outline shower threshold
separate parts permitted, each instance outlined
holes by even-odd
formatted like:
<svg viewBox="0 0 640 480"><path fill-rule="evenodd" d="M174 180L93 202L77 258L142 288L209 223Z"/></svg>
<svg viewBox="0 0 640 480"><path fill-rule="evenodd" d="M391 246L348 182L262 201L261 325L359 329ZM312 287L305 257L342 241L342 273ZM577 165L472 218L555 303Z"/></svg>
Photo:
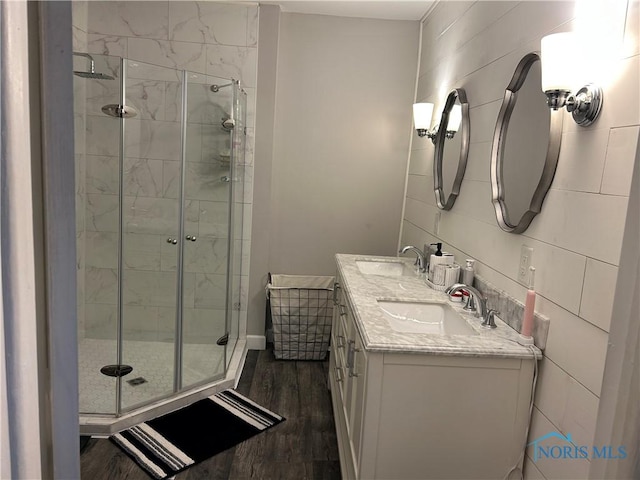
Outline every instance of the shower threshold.
<svg viewBox="0 0 640 480"><path fill-rule="evenodd" d="M172 396L141 407L118 416L112 415L80 414L80 435L107 436L137 424L151 419L190 404L194 402L212 395L227 388L235 388L240 378L247 353L246 338L239 338L233 352L227 373L223 378L177 393Z"/></svg>

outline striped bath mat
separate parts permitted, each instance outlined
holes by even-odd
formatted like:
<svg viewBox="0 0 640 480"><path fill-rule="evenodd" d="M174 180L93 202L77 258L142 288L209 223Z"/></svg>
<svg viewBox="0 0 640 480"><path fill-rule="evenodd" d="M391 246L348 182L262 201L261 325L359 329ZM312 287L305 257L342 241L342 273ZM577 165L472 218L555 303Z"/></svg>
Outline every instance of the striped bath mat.
<svg viewBox="0 0 640 480"><path fill-rule="evenodd" d="M167 478L235 445L282 422L284 418L264 408L233 390L226 390L178 410L140 424L113 435L109 438L124 451L154 478L159 479Z"/></svg>

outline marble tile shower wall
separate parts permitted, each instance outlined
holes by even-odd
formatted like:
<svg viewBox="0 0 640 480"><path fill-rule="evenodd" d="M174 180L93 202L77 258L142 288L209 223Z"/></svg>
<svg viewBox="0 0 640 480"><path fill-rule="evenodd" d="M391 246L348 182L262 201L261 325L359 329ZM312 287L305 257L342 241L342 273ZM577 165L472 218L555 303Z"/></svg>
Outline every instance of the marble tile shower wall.
<svg viewBox="0 0 640 480"><path fill-rule="evenodd" d="M424 23L417 100L434 102L439 111L450 88L465 87L470 104L471 142L466 173L457 202L451 211L442 213L438 228L434 227L438 212L434 197L432 171L433 145L416 135L413 139L401 243L419 245L440 240L459 259L476 258L478 272L495 286L522 301L526 289L516 281L521 244L534 247L533 263L536 267L537 310L550 318L549 336L537 388L530 440L553 431L570 433L579 445L591 445L595 429L621 245L640 124L638 24L640 3L628 1L623 46L614 79L603 85L605 102L600 118L589 128L578 127L569 117L565 118L561 152L557 172L540 214L523 235L512 235L499 230L492 207L489 179L491 142L504 91L521 56L540 49L540 38L549 33L572 30L575 23L575 2L464 2L440 2ZM588 478L589 459L532 459L530 451L525 462L525 478Z"/></svg>
<svg viewBox="0 0 640 480"><path fill-rule="evenodd" d="M177 236L180 144L180 84L172 69L185 69L213 76L239 79L248 94L246 156L237 159L235 209L237 213L235 249L244 253L234 260L237 274L232 282L240 297L240 319L246 316L246 286L250 230L242 227L250 226L253 156L253 121L256 75L257 6L165 1L161 2L88 2L86 26L77 22L74 9L74 31L85 31L89 53L114 56L101 65L119 78L117 56L133 60L128 70L127 97L139 115L126 123L124 205L124 255L123 290L125 339L173 340L176 281L176 247L166 242L167 237ZM231 103L229 89L213 94L207 87L212 83L219 83L220 78L203 77L189 80L187 140L185 234L197 235L197 243L185 242L184 286L185 340L211 341L224 333L225 280L228 234L227 208L228 184L218 180L229 172L225 159L229 152L228 135L219 128L218 122ZM86 189L85 222L86 252L84 275L86 337L113 338L115 331L117 288L118 174L119 123L99 112L102 106L117 100L117 82L95 81L86 86ZM158 69L145 63L168 67Z"/></svg>

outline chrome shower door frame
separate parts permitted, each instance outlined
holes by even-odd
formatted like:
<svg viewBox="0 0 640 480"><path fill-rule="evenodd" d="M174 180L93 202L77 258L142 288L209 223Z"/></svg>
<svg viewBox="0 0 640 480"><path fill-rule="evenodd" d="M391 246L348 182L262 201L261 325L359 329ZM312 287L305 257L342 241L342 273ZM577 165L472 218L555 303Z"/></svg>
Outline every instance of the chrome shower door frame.
<svg viewBox="0 0 640 480"><path fill-rule="evenodd" d="M179 109L179 118L180 142L179 155L173 155L180 163L179 167L178 192L175 205L178 225L173 224L175 217L171 218L170 225L176 226L177 238L176 266L175 279L176 283L175 294L175 307L175 320L174 327L169 326L167 332L174 328L173 363L174 372L171 386L155 397L145 396L141 402L128 404L129 393L121 375L115 376L115 398L108 400L115 408L107 414L88 412L83 415L124 419L141 411L158 402L165 402L175 396L179 397L202 388L219 380L226 379L230 359L237 344L239 325L236 327L234 322L239 322L239 313L235 312L240 292L241 259L234 258L242 252L242 236L235 231L242 226L242 218L237 218L236 203L243 200L236 197L240 186L237 182L243 182L244 178L238 178L237 166L239 155L237 148L245 145L245 133L246 109L239 106L241 95L246 95L237 80L232 80L229 85L232 89L231 105L227 105L230 98L226 98L226 108L231 108L231 114L237 121L240 114L245 116L237 126L229 131L229 179L226 212L228 220L226 246L226 279L220 279L220 286L225 288L224 327L228 336L234 325L234 337L221 349L222 361L220 367L216 366L209 369L207 363L203 369L204 374L200 382L185 385L184 364L191 352L185 342L191 334L188 327L185 334L185 308L189 308L189 300L184 298L185 291L185 267L189 264L192 252L185 253L186 238L187 230L187 212L189 194L186 190L190 187L186 177L193 174L187 165L189 141L187 137L188 125L190 88L189 77L193 72L172 69L178 76L177 82L181 82L176 96L182 103ZM125 115L118 115L119 126L113 130L115 140L117 130L119 138L118 149L114 148L112 156L118 155L117 162L114 157L114 167L117 163L117 200L117 232L114 239L117 244L117 257L112 268L117 268L116 276L115 339L115 363L120 366L131 360L129 355L132 347L128 342L136 337L129 338L129 318L134 318L126 307L127 293L126 273L131 271L125 259L125 251L129 241L127 235L129 225L128 208L125 204L125 197L129 200L130 193L128 181L128 162L131 152L127 150L136 140L135 128L140 126L136 123L149 120L141 117L130 123ZM137 64L124 57L119 57L120 74L119 83L119 96L114 93L112 102L117 101L123 113L128 101L127 92L129 86L135 96L136 83L126 83L132 80L136 82L150 77L138 77ZM137 106L138 98L130 95L129 102L132 108ZM199 99L198 92L193 90L193 99ZM220 315L218 322L222 322L222 311ZM212 348L221 348L212 343ZM223 238L219 238L221 248ZM158 274L166 271L159 269ZM153 235L159 235L154 229ZM119 59L114 58L114 65ZM219 328L222 323L216 323ZM167 348L172 348L169 342ZM170 366L169 359L166 365Z"/></svg>

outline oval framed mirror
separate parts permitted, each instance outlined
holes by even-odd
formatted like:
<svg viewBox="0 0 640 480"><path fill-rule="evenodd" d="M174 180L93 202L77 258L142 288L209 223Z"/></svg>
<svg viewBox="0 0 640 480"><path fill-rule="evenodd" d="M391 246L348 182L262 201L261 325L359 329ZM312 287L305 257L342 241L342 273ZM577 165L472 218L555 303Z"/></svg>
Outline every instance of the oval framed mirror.
<svg viewBox="0 0 640 480"><path fill-rule="evenodd" d="M447 97L436 136L435 141L434 170L434 187L437 206L444 210L450 210L453 206L459 193L467 162L469 147L470 129L469 106L464 89L458 88L451 91Z"/></svg>
<svg viewBox="0 0 640 480"><path fill-rule="evenodd" d="M498 224L505 231L512 233L523 233L541 209L545 197L551 185L557 166L561 142L563 116L561 110L552 110L547 105L545 96L541 88L540 56L536 53L529 53L521 59L506 90L499 114L493 138L490 175L493 204Z"/></svg>

